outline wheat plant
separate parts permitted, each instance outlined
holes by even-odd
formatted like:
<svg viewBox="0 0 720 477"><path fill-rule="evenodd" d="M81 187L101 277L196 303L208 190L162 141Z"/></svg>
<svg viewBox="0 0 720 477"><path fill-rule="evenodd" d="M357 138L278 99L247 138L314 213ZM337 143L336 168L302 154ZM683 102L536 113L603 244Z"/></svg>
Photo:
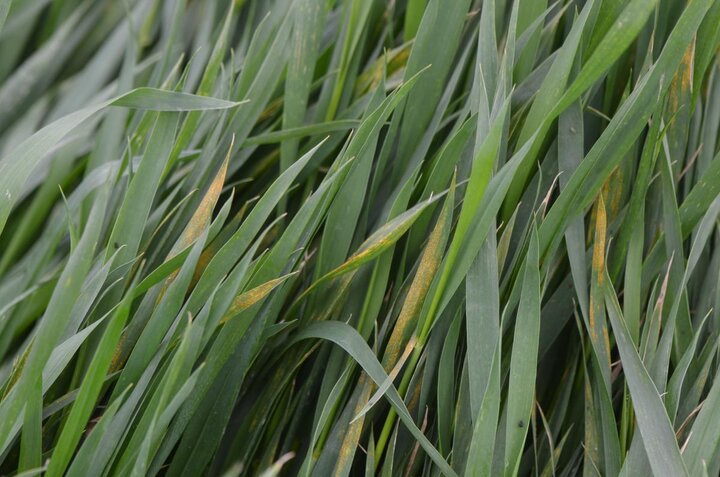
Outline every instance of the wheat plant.
<svg viewBox="0 0 720 477"><path fill-rule="evenodd" d="M0 475L93 476L618 476L711 477L720 471L720 0L0 0Z"/></svg>

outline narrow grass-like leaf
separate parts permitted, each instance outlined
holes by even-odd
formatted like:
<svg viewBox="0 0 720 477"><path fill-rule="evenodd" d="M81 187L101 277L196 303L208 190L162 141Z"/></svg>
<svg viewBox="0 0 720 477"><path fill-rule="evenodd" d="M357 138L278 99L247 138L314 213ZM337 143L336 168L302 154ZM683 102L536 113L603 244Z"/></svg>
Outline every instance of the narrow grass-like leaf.
<svg viewBox="0 0 720 477"><path fill-rule="evenodd" d="M377 385L380 385L388 378L380 363L360 335L352 328L342 323L334 322L327 322L314 324L306 328L296 336L294 340L299 340L311 338L318 338L332 341L343 348L347 352L360 364ZM387 390L387 396L403 422L440 469L446 476L455 476L455 473L435 448L417 427L393 385Z"/></svg>
<svg viewBox="0 0 720 477"><path fill-rule="evenodd" d="M536 368L539 338L540 320L540 301L541 297L537 231L533 230L524 266L521 297L516 320L512 350L511 365L514 370L510 377L508 388L504 475L517 475L524 444L530 423L530 417L535 397Z"/></svg>
<svg viewBox="0 0 720 477"><path fill-rule="evenodd" d="M631 394L636 405L635 409L638 421L639 432L642 434L645 447L654 474L661 476L677 476L688 475L670 422L659 394L633 343L625 323L610 280L606 272L604 286L604 293L608 313L617 341L620 354L626 373L626 377Z"/></svg>

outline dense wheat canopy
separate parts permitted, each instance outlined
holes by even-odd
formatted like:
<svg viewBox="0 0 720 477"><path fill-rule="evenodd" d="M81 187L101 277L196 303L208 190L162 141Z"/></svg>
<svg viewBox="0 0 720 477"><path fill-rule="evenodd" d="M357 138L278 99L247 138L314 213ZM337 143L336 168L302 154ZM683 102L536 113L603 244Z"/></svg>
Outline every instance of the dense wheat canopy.
<svg viewBox="0 0 720 477"><path fill-rule="evenodd" d="M720 476L720 0L0 0L0 475L93 476L576 476Z"/></svg>

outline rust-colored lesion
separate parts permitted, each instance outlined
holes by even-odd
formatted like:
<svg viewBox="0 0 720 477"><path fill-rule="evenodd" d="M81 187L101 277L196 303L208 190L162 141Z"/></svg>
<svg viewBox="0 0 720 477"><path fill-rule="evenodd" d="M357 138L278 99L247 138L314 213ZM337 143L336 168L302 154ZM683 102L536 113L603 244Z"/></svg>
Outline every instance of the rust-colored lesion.
<svg viewBox="0 0 720 477"><path fill-rule="evenodd" d="M387 52L387 53L376 60L368 69L358 76L354 91L356 96L360 96L377 88L382 80L384 75L391 76L405 67L409 58L412 45L412 41L407 43Z"/></svg>
<svg viewBox="0 0 720 477"><path fill-rule="evenodd" d="M220 168L207 191L190 220L166 258L167 261L181 252L197 240L207 227L212 217L212 213L222 190L226 175L229 161L235 140L233 135L228 152ZM124 365L127 356L124 352L128 336L124 333L119 340L112 358L110 367L111 371L116 371ZM156 306L160 302L170 285L178 275L180 269L176 269L165 280L156 301ZM197 274L197 268L202 266L200 262L196 266L195 276Z"/></svg>
<svg viewBox="0 0 720 477"><path fill-rule="evenodd" d="M209 223L212 217L212 213L222 191L224 184L230 158L234 145L235 137L233 135L229 149L221 166L206 193L182 234L177 243L173 248L175 253L187 247L200 236ZM175 255L171 251L169 256Z"/></svg>
<svg viewBox="0 0 720 477"><path fill-rule="evenodd" d="M687 103L682 100L692 94L696 38L693 38L684 53L680 64L674 76L670 86L669 97L670 113L674 114Z"/></svg>
<svg viewBox="0 0 720 477"><path fill-rule="evenodd" d="M417 271L397 320L384 354L383 364L387 372L395 365L400 354L407 331L414 322L422 306L433 279L437 272L442 259L444 248L444 232L448 226L449 219L448 214L444 213L439 217L421 257Z"/></svg>
<svg viewBox="0 0 720 477"><path fill-rule="evenodd" d="M405 362L418 343L416 336L408 336L414 327L432 282L440 267L452 218L453 193L450 195L429 237L420 259L418 267L406 296L383 355L382 364L390 379L394 380L401 370ZM338 475L348 465L358 441L364 424L364 419L360 418L351 422L340 449L340 453L334 473ZM360 390L353 414L357 416L363 411L376 387L371 379L363 372L358 385ZM414 393L415 400L410 404L416 406L418 393ZM453 177L452 190L455 183Z"/></svg>
<svg viewBox="0 0 720 477"><path fill-rule="evenodd" d="M592 272L597 288L601 290L605 282L605 272L606 260L605 253L607 241L607 214L605 203L604 195L601 191L599 195L594 208L595 223L594 228L594 237L592 261ZM590 300L589 319L589 330L592 342L598 345L602 339L608 358L610 354L609 340L607 327L602 317L597 316L597 309L603 307L598 305L595 294L591 293ZM603 321L602 325L598 326L598 320ZM598 330L603 335L601 338L598 334Z"/></svg>
<svg viewBox="0 0 720 477"><path fill-rule="evenodd" d="M333 473L334 477L344 475L347 468L351 463L353 457L363 428L363 421L359 420L350 423L344 436L342 444L340 447L339 453ZM354 415L357 415L362 409L369 398L372 390L372 381L364 371L360 378L359 385L361 390L354 409Z"/></svg>
<svg viewBox="0 0 720 477"><path fill-rule="evenodd" d="M612 172L604 185L602 190L603 198L606 207L605 214L606 212L605 222L612 222L618 217L623 205L623 196L626 176L624 168L616 167Z"/></svg>
<svg viewBox="0 0 720 477"><path fill-rule="evenodd" d="M595 212L595 230L592 262L593 272L596 276L599 285L602 285L604 281L605 255L606 238L607 214L603 194L600 194L596 203Z"/></svg>
<svg viewBox="0 0 720 477"><path fill-rule="evenodd" d="M227 154L220 168L207 191L181 235L167 256L166 260L168 260L189 246L199 238L207 227L211 220L213 211L223 188L229 161L234 144L235 137L233 136ZM178 269L168 276L163 285L162 292L158 295L157 302L161 300L168 288L179 272ZM198 263L196 269L202 264Z"/></svg>
<svg viewBox="0 0 720 477"><path fill-rule="evenodd" d="M294 272L287 275L271 280L238 295L233 301L225 315L220 322L222 324L238 314L254 305L264 298L274 289L279 285L292 276L293 276L300 272Z"/></svg>

